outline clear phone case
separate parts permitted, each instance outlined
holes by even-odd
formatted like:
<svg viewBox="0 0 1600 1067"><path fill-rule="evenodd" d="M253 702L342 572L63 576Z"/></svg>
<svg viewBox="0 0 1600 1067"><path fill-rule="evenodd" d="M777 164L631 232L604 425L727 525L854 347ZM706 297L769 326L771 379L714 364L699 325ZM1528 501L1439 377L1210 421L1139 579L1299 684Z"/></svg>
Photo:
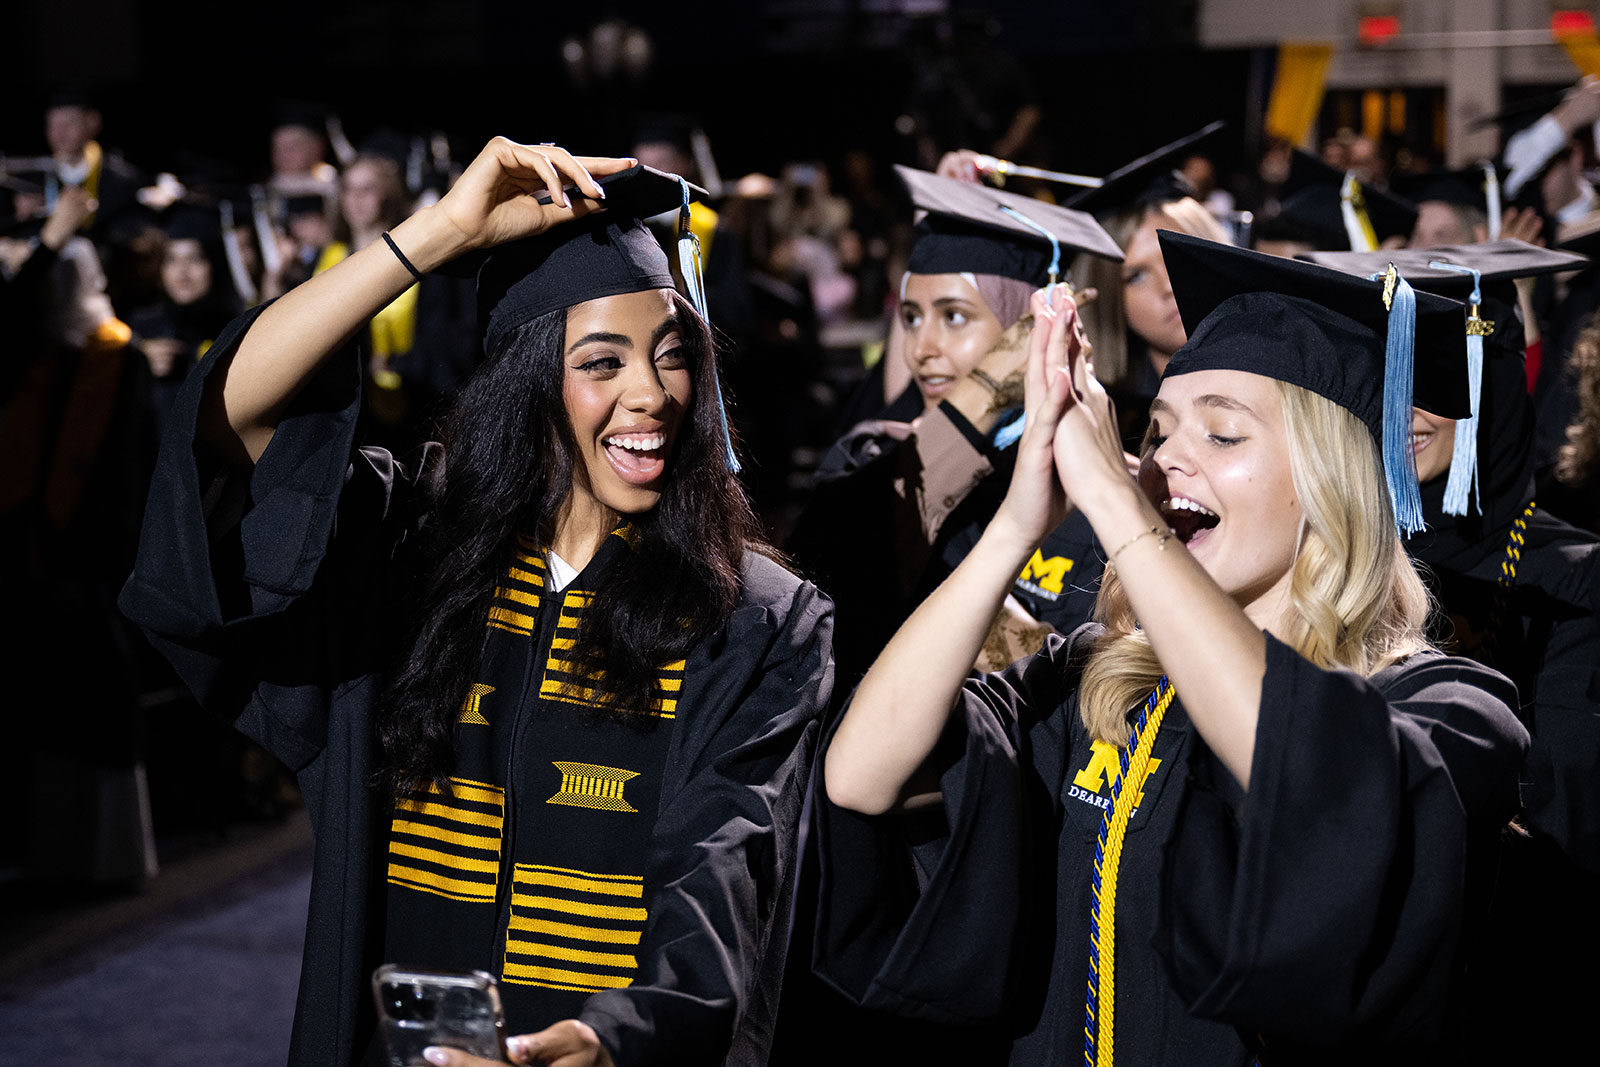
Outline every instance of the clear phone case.
<svg viewBox="0 0 1600 1067"><path fill-rule="evenodd" d="M448 972L419 970L388 964L379 967L372 978L381 1029L391 1067L429 1067L421 1052L433 1045L453 1048L499 1062L506 1058L503 1012L495 980L484 971Z"/></svg>

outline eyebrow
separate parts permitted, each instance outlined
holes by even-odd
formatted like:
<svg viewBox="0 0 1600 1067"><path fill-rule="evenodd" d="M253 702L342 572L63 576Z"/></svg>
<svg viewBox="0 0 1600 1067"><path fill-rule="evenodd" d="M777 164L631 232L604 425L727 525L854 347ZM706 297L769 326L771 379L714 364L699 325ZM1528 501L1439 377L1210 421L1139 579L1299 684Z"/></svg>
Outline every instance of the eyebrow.
<svg viewBox="0 0 1600 1067"><path fill-rule="evenodd" d="M1197 406L1223 409L1240 412L1261 421L1261 417L1250 407L1237 399L1219 394L1205 394L1194 399L1193 404ZM1151 415L1161 412L1172 412L1174 407L1157 397L1151 401L1149 410Z"/></svg>
<svg viewBox="0 0 1600 1067"><path fill-rule="evenodd" d="M681 329L681 324L676 316L670 316L658 325L652 333L651 345L652 349L673 331Z"/></svg>
<svg viewBox="0 0 1600 1067"><path fill-rule="evenodd" d="M596 331L587 334L581 337L568 348L568 354L570 355L582 346L591 343L605 343L632 350L632 339L625 335L616 333Z"/></svg>

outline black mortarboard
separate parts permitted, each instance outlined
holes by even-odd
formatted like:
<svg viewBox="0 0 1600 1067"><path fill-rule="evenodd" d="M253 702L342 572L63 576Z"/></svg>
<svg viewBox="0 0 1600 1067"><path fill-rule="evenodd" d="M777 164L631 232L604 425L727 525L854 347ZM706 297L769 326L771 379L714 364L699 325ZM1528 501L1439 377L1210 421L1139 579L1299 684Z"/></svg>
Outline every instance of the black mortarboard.
<svg viewBox="0 0 1600 1067"><path fill-rule="evenodd" d="M163 230L167 238L173 240L195 240L210 248L220 249L222 236L218 213L214 210L206 210L196 207L184 206L171 211L163 223Z"/></svg>
<svg viewBox="0 0 1600 1067"><path fill-rule="evenodd" d="M495 248L483 262L477 274L477 302L486 344L548 312L606 296L675 287L666 253L642 220L682 207L684 194L680 178L641 165L597 180L606 193L605 210L530 238ZM690 185L692 194L703 197L705 191Z"/></svg>
<svg viewBox="0 0 1600 1067"><path fill-rule="evenodd" d="M1591 257L1600 256L1600 212L1595 212L1574 223L1561 226L1557 234L1557 248Z"/></svg>
<svg viewBox="0 0 1600 1067"><path fill-rule="evenodd" d="M916 238L909 255L908 270L919 275L968 272L1000 275L1042 286L1064 274L1073 252L1082 251L1119 262L1123 252L1091 215L1016 194L896 165L915 207L928 213L916 226Z"/></svg>
<svg viewBox="0 0 1600 1067"><path fill-rule="evenodd" d="M1177 171L1182 163L1225 128L1226 122L1218 119L1197 131L1161 147L1107 174L1100 186L1077 193L1064 202L1069 207L1099 215L1128 208L1138 208L1181 199L1196 194L1193 186Z"/></svg>
<svg viewBox="0 0 1600 1067"><path fill-rule="evenodd" d="M47 101L46 110L64 107L73 107L88 111L97 111L98 107L92 95L81 85L62 86L52 93Z"/></svg>
<svg viewBox="0 0 1600 1067"><path fill-rule="evenodd" d="M283 210L286 217L291 217L299 215L326 214L328 210L328 196L304 193L285 197L283 203Z"/></svg>
<svg viewBox="0 0 1600 1067"><path fill-rule="evenodd" d="M1296 148L1292 155L1289 175L1280 192L1281 202L1279 216L1299 230L1313 243L1325 248L1350 249L1352 244L1344 210L1342 194L1346 175L1309 153ZM1418 213L1414 204L1385 190L1357 183L1361 195L1359 209L1363 209L1377 243L1393 237L1409 237L1415 225Z"/></svg>
<svg viewBox="0 0 1600 1067"><path fill-rule="evenodd" d="M1487 200L1484 188L1484 173L1482 168L1475 167L1462 170L1433 170L1421 173L1397 174L1391 177L1390 188L1396 194L1417 205L1432 201L1440 201L1458 206L1474 208L1479 211L1487 211Z"/></svg>
<svg viewBox="0 0 1600 1067"><path fill-rule="evenodd" d="M636 121L630 145L657 144L669 144L684 155L693 158L692 132L697 124L687 115L667 113L641 115Z"/></svg>
<svg viewBox="0 0 1600 1067"><path fill-rule="evenodd" d="M1366 278L1385 269L1391 261L1417 290L1465 301L1475 286L1471 271L1477 271L1482 283L1506 282L1521 278L1581 269L1588 261L1583 255L1545 248L1509 238L1495 241L1421 249L1382 250L1374 252L1313 252L1301 254L1300 258L1355 276ZM1433 263L1451 264L1462 270L1434 267Z"/></svg>
<svg viewBox="0 0 1600 1067"><path fill-rule="evenodd" d="M628 170L595 179L605 192L604 210L535 236L495 248L477 269L477 308L487 347L510 331L554 310L609 296L675 287L667 256L644 220L677 209L679 213L679 257L689 298L698 313L709 322L698 244L688 227L689 199L706 197L706 191L680 177L638 164ZM712 398L720 421L727 465L734 474L740 470L728 426L719 382ZM568 188L567 196L582 195Z"/></svg>
<svg viewBox="0 0 1600 1067"><path fill-rule="evenodd" d="M1356 277L1325 267L1164 231L1158 235L1172 287L1189 339L1168 363L1167 376L1218 368L1263 375L1308 389L1351 411L1366 424L1380 446L1398 527L1407 533L1421 528L1420 504L1410 437L1411 408L1414 402L1444 417L1459 418L1471 414L1462 336L1463 308L1459 302L1413 290L1397 273L1392 283Z"/></svg>
<svg viewBox="0 0 1600 1067"><path fill-rule="evenodd" d="M1465 360L1469 400L1469 415L1459 419L1449 479L1441 501L1445 515L1466 515L1470 495L1478 483L1478 441L1484 361L1484 337L1494 335L1495 323L1480 316L1484 283L1508 284L1516 279L1579 269L1587 263L1585 256L1540 247L1509 238L1491 242L1369 253L1307 253L1303 258L1364 279L1392 262L1417 290L1469 301L1469 311L1459 343ZM1419 376L1442 369L1419 364ZM1421 398L1416 405L1432 413L1433 409ZM1445 375L1459 375L1457 368L1443 367Z"/></svg>
<svg viewBox="0 0 1600 1067"><path fill-rule="evenodd" d="M272 108L272 130L287 127L302 127L310 130L322 137L326 137L327 109L321 105L307 101L286 99L275 102Z"/></svg>

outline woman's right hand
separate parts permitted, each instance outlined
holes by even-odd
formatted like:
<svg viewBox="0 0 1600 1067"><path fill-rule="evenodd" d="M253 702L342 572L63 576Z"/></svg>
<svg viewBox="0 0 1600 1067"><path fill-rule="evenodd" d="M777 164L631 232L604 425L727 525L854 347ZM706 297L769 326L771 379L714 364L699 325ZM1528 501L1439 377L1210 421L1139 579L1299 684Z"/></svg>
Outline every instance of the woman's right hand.
<svg viewBox="0 0 1600 1067"><path fill-rule="evenodd" d="M1065 285L1035 291L1030 303L1035 325L1029 337L1025 381L1025 426L1019 442L1011 485L994 521L1007 524L1013 537L1035 546L1066 518L1070 505L1057 475L1053 444L1056 429L1071 399L1072 381L1064 371L1084 344L1077 323L1077 309ZM1067 339L1065 344L1051 344L1052 333Z"/></svg>
<svg viewBox="0 0 1600 1067"><path fill-rule="evenodd" d="M603 209L604 194L594 177L620 173L635 165L637 160L605 157L575 157L556 145L523 145L503 137L493 137L434 208L460 234L460 252L482 249L540 233L556 225ZM575 202L570 199L564 188L570 183L581 195ZM548 194L549 203L539 203L539 194Z"/></svg>

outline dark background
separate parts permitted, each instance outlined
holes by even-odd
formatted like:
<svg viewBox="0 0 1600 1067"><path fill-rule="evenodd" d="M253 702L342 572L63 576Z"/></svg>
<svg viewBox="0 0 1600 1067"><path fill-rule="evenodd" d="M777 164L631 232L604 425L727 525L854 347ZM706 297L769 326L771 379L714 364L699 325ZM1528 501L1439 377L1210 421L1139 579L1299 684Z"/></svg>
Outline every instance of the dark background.
<svg viewBox="0 0 1600 1067"><path fill-rule="evenodd" d="M203 4L189 0L29 0L13 9L14 58L0 79L6 97L0 147L17 154L43 151L42 110L51 92L65 84L93 91L106 118L102 141L150 171L181 166L180 153L198 151L256 178L266 171L266 131L275 99L323 100L339 114L355 143L383 126L407 134L446 130L463 159L494 132L529 141L553 140L586 152L616 152L631 111L673 110L701 116L725 176L776 168L789 159L835 160L850 148L866 148L883 161L910 161L911 143L894 129L915 77L936 45L939 23L967 13L934 0L750 0L744 3L551 5L495 0L300 0L254 5ZM1193 43L1195 0L1058 0L1048 3L996 0L984 8L998 29L998 47L1028 76L1044 108L1044 150L1059 167L1096 174L1219 116L1247 129L1264 98L1271 63L1258 52L1200 52ZM644 83L580 88L570 79L561 59L561 44L611 16L644 28L655 45L652 71ZM1242 132L1224 151L1236 156Z"/></svg>

